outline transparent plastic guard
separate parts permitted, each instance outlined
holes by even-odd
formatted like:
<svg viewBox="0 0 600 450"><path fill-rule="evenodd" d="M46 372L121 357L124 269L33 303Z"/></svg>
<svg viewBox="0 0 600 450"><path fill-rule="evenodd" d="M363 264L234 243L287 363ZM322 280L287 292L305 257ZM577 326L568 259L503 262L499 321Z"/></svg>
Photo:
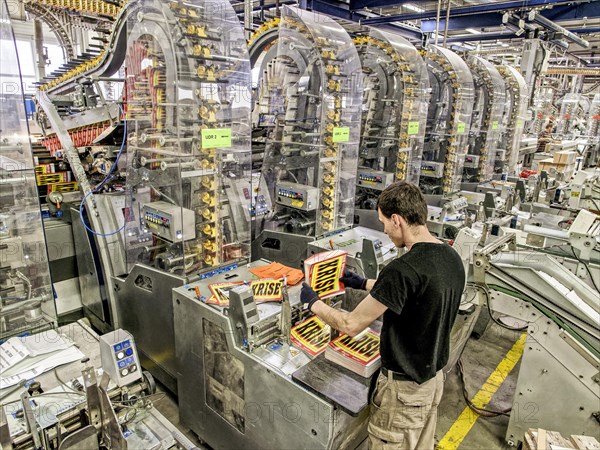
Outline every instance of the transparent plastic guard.
<svg viewBox="0 0 600 450"><path fill-rule="evenodd" d="M553 114L554 104L553 106L554 89L547 86L541 86L534 94L534 116L528 128L528 133L537 136L540 134L544 126Z"/></svg>
<svg viewBox="0 0 600 450"><path fill-rule="evenodd" d="M366 70L363 117L361 144L359 152L359 175L357 183L365 189L376 184L369 179L361 179L361 167L392 174L394 180L403 180L418 184L419 180L427 113L429 102L429 80L425 64L415 47L402 37L389 33L370 28L368 37L359 37L354 40L361 51L363 66ZM384 186L376 186L379 191Z"/></svg>
<svg viewBox="0 0 600 450"><path fill-rule="evenodd" d="M571 139L579 136L585 134L585 118L590 108L589 102L584 95L577 93L569 93L564 96L561 105L561 109L558 121L557 133L567 139Z"/></svg>
<svg viewBox="0 0 600 450"><path fill-rule="evenodd" d="M475 159L468 156L464 170L467 181L474 181L478 182L490 180L493 176L497 148L499 139L503 131L502 115L506 100L506 89L504 81L497 69L488 61L480 57L473 57L468 61L473 73L478 79L479 88L476 97L469 142L469 155L475 155Z"/></svg>
<svg viewBox="0 0 600 450"><path fill-rule="evenodd" d="M127 187L130 198L126 212L131 218L125 229L128 252L128 265L141 262L172 273L189 275L249 258L251 189L250 110L250 68L246 43L240 23L229 2L202 0L164 2L144 0L143 11L131 18L128 27L125 94L127 125Z"/></svg>
<svg viewBox="0 0 600 450"><path fill-rule="evenodd" d="M421 179L420 184L426 193L433 194L447 194L460 190L464 164L468 148L468 138L470 127L474 96L474 88L472 75L466 63L455 53L447 49L436 46L429 46L427 54L427 59L432 91L432 96L428 113L427 134L421 169Z"/></svg>
<svg viewBox="0 0 600 450"><path fill-rule="evenodd" d="M590 108L588 119L587 136L589 140L589 143L600 143L600 93L594 95L594 97L591 103Z"/></svg>
<svg viewBox="0 0 600 450"><path fill-rule="evenodd" d="M57 316L51 282L35 172L24 100L20 69L12 27L6 2L0 1L0 83L2 90L0 97L0 187L2 199L0 205L0 254L2 259L0 285L0 339L31 330L55 325Z"/></svg>
<svg viewBox="0 0 600 450"><path fill-rule="evenodd" d="M519 151L526 121L528 120L528 89L525 80L518 70L510 66L502 65L497 68L506 81L508 96L510 100L511 109L504 112L505 120L505 133L504 140L506 152L503 171L512 174L517 170L517 166Z"/></svg>
<svg viewBox="0 0 600 450"><path fill-rule="evenodd" d="M325 16L291 7L283 7L277 46L277 57L272 70L277 71L282 83L271 83L266 87L270 103L278 106L273 134L267 139L262 170L273 204L274 212L264 219L264 228L311 236L319 236L351 226L353 222L355 182L360 131L360 109L362 101L361 67L357 52L349 36L339 24Z"/></svg>

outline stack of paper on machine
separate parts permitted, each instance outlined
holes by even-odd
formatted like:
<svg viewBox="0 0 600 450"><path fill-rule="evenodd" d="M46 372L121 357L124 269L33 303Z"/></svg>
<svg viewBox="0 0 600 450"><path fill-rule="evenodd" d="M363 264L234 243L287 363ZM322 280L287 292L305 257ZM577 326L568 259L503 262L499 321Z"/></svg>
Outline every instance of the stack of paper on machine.
<svg viewBox="0 0 600 450"><path fill-rule="evenodd" d="M315 315L298 324L291 329L290 337L293 345L302 350L310 357L313 358L325 351L330 340L331 328Z"/></svg>
<svg viewBox="0 0 600 450"><path fill-rule="evenodd" d="M380 335L372 329L368 328L353 338L348 335L344 334L329 343L325 352L325 358L360 375L364 377L369 377L381 366L380 355Z"/></svg>
<svg viewBox="0 0 600 450"><path fill-rule="evenodd" d="M65 341L54 329L31 336L10 338L0 346L0 389L16 385L21 381L33 379L43 373L61 365L80 360L86 356L76 348L72 342Z"/></svg>
<svg viewBox="0 0 600 450"><path fill-rule="evenodd" d="M339 279L343 274L345 268L347 252L339 250L333 250L315 254L305 260L304 265L306 281L319 296L322 299L328 298L343 293L345 288Z"/></svg>
<svg viewBox="0 0 600 450"><path fill-rule="evenodd" d="M292 286L297 284L304 279L304 275L302 271L298 269L292 268L276 262L273 262L267 265L257 267L250 269L250 272L260 278L286 279L288 285Z"/></svg>

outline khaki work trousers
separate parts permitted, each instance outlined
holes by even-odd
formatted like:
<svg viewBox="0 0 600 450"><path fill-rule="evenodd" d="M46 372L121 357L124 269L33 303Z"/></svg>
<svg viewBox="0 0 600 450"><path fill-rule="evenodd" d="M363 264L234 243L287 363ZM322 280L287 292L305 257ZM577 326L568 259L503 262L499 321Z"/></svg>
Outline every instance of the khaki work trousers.
<svg viewBox="0 0 600 450"><path fill-rule="evenodd" d="M443 392L444 375L440 369L435 377L420 385L414 382L394 380L390 371L387 377L380 373L371 403L370 419L368 426L370 450L414 449L425 450L433 449L435 444L434 437L437 419L437 411Z"/></svg>

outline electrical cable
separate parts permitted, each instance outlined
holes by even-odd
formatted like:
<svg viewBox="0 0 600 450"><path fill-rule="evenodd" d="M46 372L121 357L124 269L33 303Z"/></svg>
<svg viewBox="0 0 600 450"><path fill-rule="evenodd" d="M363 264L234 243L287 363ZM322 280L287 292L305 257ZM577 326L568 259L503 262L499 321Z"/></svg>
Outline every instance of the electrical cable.
<svg viewBox="0 0 600 450"><path fill-rule="evenodd" d="M65 382L61 378L58 374L57 368L54 368L53 371L55 376L60 383L64 386L70 390L79 394L82 393L76 389Z"/></svg>
<svg viewBox="0 0 600 450"><path fill-rule="evenodd" d="M124 111L121 105L119 104L119 109L123 117L123 137L120 149L117 155L116 159L108 173L102 181L93 189L84 196L80 204L79 211L80 220L87 231L97 236L105 236L103 237L114 235L119 233L126 227L126 220L124 223L118 230L108 233L99 233L90 228L85 222L83 214L83 207L88 196L98 192L109 179L117 166L125 146L127 137L127 123Z"/></svg>
<svg viewBox="0 0 600 450"><path fill-rule="evenodd" d="M597 211L600 211L600 208L596 202L592 197L587 197L584 199L589 199L594 205Z"/></svg>
<svg viewBox="0 0 600 450"><path fill-rule="evenodd" d="M494 410L486 408L481 408L474 405L469 398L470 397L467 391L466 384L464 376L464 370L462 362L462 359L459 359L457 365L462 386L462 391L464 399L467 405L471 410L477 414L482 417L487 418L497 417L502 415L506 416L510 416L511 408L504 410Z"/></svg>
<svg viewBox="0 0 600 450"><path fill-rule="evenodd" d="M600 290L596 284L593 277L589 267L587 263L576 256L575 250L574 249L572 245L571 247L571 251L575 259L582 264L583 264L587 271L591 281L595 289L600 293ZM562 249L561 249L561 250L565 251Z"/></svg>
<svg viewBox="0 0 600 450"><path fill-rule="evenodd" d="M486 303L488 311L490 317L497 325L501 327L509 330L518 332L527 330L528 325L518 328L509 326L501 322L493 316L492 311L491 304L490 306L491 301L491 297L488 290L485 286L475 283L468 283L468 286L473 286L480 289L485 293L486 297Z"/></svg>
<svg viewBox="0 0 600 450"><path fill-rule="evenodd" d="M120 400L122 401L115 400L111 401L111 403L116 404L123 405L127 407L134 407L130 404L133 402L138 402L138 401L147 399L147 398L159 396L159 398L153 401L159 401L166 397L166 393L162 392L158 392L156 393L150 394L135 398L136 399L128 400Z"/></svg>
<svg viewBox="0 0 600 450"><path fill-rule="evenodd" d="M477 294L477 293L476 289L475 291L470 299L466 300L461 300L460 305L465 305L463 304L471 303L475 298ZM466 290L463 292L466 293ZM466 287L470 287L472 286L468 286Z"/></svg>

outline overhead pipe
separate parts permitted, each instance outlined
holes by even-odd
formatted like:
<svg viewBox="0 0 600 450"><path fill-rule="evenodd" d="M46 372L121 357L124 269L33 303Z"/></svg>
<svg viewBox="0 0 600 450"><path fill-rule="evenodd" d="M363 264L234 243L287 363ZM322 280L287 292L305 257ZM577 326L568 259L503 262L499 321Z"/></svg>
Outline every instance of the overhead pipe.
<svg viewBox="0 0 600 450"><path fill-rule="evenodd" d="M447 0L447 8L445 22L444 36L443 43L443 47L446 48L446 44L448 31L449 25L450 16L451 4L451 0Z"/></svg>
<svg viewBox="0 0 600 450"><path fill-rule="evenodd" d="M580 67L550 67L543 73L554 75L572 75L595 76L600 76L600 68Z"/></svg>
<svg viewBox="0 0 600 450"><path fill-rule="evenodd" d="M438 0L437 11L436 18L435 41L435 45L439 44L438 43L439 28L439 24L441 12L441 4L443 0Z"/></svg>
<svg viewBox="0 0 600 450"><path fill-rule="evenodd" d="M585 48L589 48L590 46L589 42L583 39L552 21L548 19L543 16L537 11L531 11L528 16L529 21L537 23L549 29L559 33L563 34L565 38Z"/></svg>
<svg viewBox="0 0 600 450"><path fill-rule="evenodd" d="M560 5L570 3L579 4L586 0L528 0L527 2L519 1L515 1L495 3L488 3L472 6L458 7L453 10L453 16L470 15L474 15L489 12L503 12L511 10L520 10L537 7L538 6L543 7ZM434 17L434 11L424 11L424 12L375 17L366 19L361 22L365 25L370 25L393 22L411 20L419 20L430 19Z"/></svg>

